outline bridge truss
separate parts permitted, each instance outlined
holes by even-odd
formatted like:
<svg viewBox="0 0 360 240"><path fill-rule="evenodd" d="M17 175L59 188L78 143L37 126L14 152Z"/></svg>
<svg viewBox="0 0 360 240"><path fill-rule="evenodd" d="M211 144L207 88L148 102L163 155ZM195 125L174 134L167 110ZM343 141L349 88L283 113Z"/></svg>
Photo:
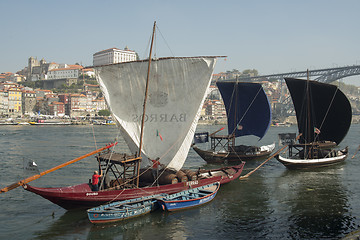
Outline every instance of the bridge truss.
<svg viewBox="0 0 360 240"><path fill-rule="evenodd" d="M309 79L325 83L331 83L340 79L351 76L360 75L360 65L354 65L352 66L338 67L334 68L330 68L315 70L309 70ZM298 78L307 79L307 71L300 71L298 72L293 72L277 74L257 76L255 77L243 77L236 79L239 81L263 81L282 80L287 77L294 78ZM286 112L295 112L292 105L290 96L286 97L287 98L282 98L283 94L281 94L280 103L282 103L282 110L281 108L282 116Z"/></svg>
<svg viewBox="0 0 360 240"><path fill-rule="evenodd" d="M333 68L329 68L316 70L309 70L309 78L313 80L326 83L330 83L343 78L356 75L360 75L360 65L352 65L354 66L349 66ZM257 76L255 77L246 77L238 78L239 81L258 81L269 80L282 79L286 77L298 78L302 78L307 79L307 71L301 71L299 72L293 72L277 74Z"/></svg>

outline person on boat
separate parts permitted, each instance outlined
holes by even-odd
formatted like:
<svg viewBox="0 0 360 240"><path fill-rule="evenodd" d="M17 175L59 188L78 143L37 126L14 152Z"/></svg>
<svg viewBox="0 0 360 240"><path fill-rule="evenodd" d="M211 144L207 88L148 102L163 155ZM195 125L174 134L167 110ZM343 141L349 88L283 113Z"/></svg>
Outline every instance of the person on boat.
<svg viewBox="0 0 360 240"><path fill-rule="evenodd" d="M94 171L94 174L92 176L92 190L94 191L98 191L99 189L99 180L101 176L102 178L102 169L100 174L99 176L98 171Z"/></svg>
<svg viewBox="0 0 360 240"><path fill-rule="evenodd" d="M158 184L159 168L161 164L160 165L159 158L154 159L156 160L151 159L152 163L152 175L157 185L158 185Z"/></svg>

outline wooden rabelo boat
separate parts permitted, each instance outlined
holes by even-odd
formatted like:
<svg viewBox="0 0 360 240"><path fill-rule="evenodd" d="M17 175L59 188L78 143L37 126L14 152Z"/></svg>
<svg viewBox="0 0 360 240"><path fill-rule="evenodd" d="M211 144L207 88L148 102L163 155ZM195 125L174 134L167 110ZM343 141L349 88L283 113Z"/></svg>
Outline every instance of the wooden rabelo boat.
<svg viewBox="0 0 360 240"><path fill-rule="evenodd" d="M211 184L187 190L181 192L158 198L158 203L163 210L171 211L175 211L182 210L199 206L209 202L214 199L220 187L220 183L216 182Z"/></svg>
<svg viewBox="0 0 360 240"><path fill-rule="evenodd" d="M102 90L109 108L126 143L131 151L131 156L113 151L101 154L97 157L99 164L99 174L102 169L104 177L100 180L100 191L92 191L90 183L85 183L73 186L54 188L40 188L25 184L24 188L45 198L66 209L81 208L88 208L115 201L119 201L164 193L170 194L182 191L192 187L198 187L216 182L227 183L239 177L243 168L244 162L232 167L210 170L198 170L190 172L182 169L188 154L200 113L216 62L217 57L176 57L153 59L152 54L152 49L156 25L154 25L149 57L145 60L98 66L94 66L97 79ZM152 160L159 159L161 166L158 175L152 176L152 162Z"/></svg>
<svg viewBox="0 0 360 240"><path fill-rule="evenodd" d="M192 147L203 159L209 163L229 163L244 160L248 160L266 157L272 153L275 147L275 143L258 147L259 146L236 145L235 140L243 136L252 135L261 138L266 134L271 122L271 108L267 97L260 83L253 83L233 81L225 81L221 82L216 82L222 97L226 109L228 133L227 135L217 135L223 128L211 134L210 133L211 147L208 151L201 149L195 144L203 141L198 141L195 135L195 143Z"/></svg>
<svg viewBox="0 0 360 240"><path fill-rule="evenodd" d="M159 186L153 184L153 180L149 180L139 181L142 186L136 187L136 178L132 178L133 180L129 181L125 184L118 184L118 182L126 181L123 177L119 177L111 181L113 185L106 189L104 184L99 191L93 192L90 183L84 183L79 185L55 188L42 188L31 186L27 184L23 187L27 190L39 195L60 206L68 210L75 209L96 207L97 206L111 202L120 201L137 198L145 196L161 194L171 194L209 184L218 181L222 184L228 183L239 178L244 166L244 163L239 164L241 165L208 170L209 169L203 169L188 173L189 177L182 175L184 171L178 171L178 175L180 175L182 180L179 181L176 173L170 174L166 177L164 176L165 182L159 182ZM115 169L126 169L126 166L119 163ZM111 159L112 164L115 162Z"/></svg>
<svg viewBox="0 0 360 240"><path fill-rule="evenodd" d="M287 156L276 155L276 158L289 169L323 167L339 163L344 161L348 154L348 146L340 150L333 149L334 145L339 145L346 135L351 125L352 113L350 102L345 95L337 86L333 85L309 80L305 80L290 78L285 78L286 83L290 92L293 102L296 114L298 125L298 130L301 135L299 139L299 143L291 143L289 147Z"/></svg>

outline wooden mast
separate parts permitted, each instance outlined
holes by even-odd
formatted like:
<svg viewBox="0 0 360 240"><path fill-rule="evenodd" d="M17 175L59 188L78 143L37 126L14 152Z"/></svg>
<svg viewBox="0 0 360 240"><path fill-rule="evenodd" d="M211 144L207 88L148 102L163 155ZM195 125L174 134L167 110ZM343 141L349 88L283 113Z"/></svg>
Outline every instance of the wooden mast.
<svg viewBox="0 0 360 240"><path fill-rule="evenodd" d="M153 30L151 42L149 57L149 61L147 75L145 92L145 96L143 106L143 112L141 125L140 140L138 155L138 157L141 157L141 154L143 142L143 137L144 123L145 119L146 105L148 94L149 81L150 75L150 71L152 56L152 51L154 39L156 25L156 21L155 21L153 26ZM139 179L140 167L138 163L137 183L137 188L139 185Z"/></svg>
<svg viewBox="0 0 360 240"><path fill-rule="evenodd" d="M307 76L306 93L307 115L306 120L307 118L307 121L306 125L308 127L304 130L307 131L305 138L305 154L306 158L313 158L311 153L313 150L314 145L314 141L312 141L312 145L310 148L306 150L308 142L307 140L311 138L310 137L314 134L310 133L314 130L311 130L311 124L312 120L311 115L311 109L310 88L309 75L309 71L307 68Z"/></svg>
<svg viewBox="0 0 360 240"><path fill-rule="evenodd" d="M237 121L241 119L237 119L237 115L238 105L237 107L238 101L238 77L236 77L236 83L234 88L235 94L235 106L234 121L235 127L232 133L231 139L232 141L232 149L234 149L235 145L236 137L235 139L235 134L237 127L238 129L238 124L241 124ZM230 151L231 151L231 149L227 149ZM230 108L231 110L231 107Z"/></svg>

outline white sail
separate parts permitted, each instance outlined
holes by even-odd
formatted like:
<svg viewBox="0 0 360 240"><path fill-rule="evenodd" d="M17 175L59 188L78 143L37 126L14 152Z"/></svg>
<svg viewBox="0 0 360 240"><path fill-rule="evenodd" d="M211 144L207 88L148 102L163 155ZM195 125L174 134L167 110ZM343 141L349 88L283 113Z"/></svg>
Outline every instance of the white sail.
<svg viewBox="0 0 360 240"><path fill-rule="evenodd" d="M143 159L142 165L149 165L147 158L154 159L159 157L161 163L171 168L178 170L182 167L186 159L194 134L200 113L216 62L216 57L190 57L186 58L166 58L154 59L151 63L148 94L144 127L142 154ZM123 136L133 154L139 150L140 135L148 65L148 61L136 61L95 67L97 78L109 107L119 126Z"/></svg>

